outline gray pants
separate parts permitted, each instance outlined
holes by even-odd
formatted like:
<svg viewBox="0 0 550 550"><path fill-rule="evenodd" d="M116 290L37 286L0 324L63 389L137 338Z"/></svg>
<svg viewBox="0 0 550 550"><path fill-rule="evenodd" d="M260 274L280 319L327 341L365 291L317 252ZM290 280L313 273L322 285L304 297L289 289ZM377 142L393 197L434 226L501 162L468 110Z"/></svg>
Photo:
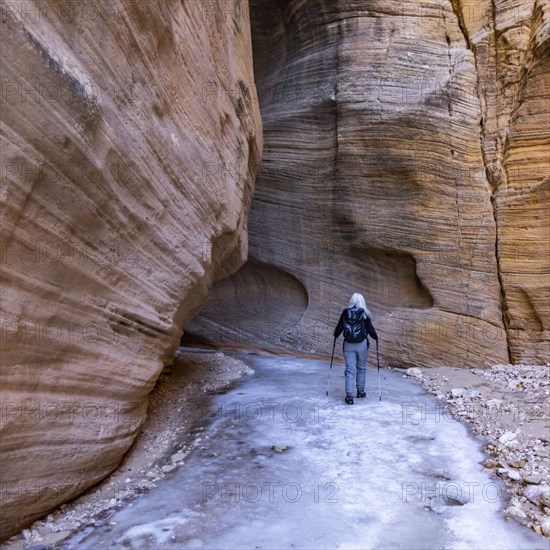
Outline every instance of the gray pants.
<svg viewBox="0 0 550 550"><path fill-rule="evenodd" d="M355 388L359 391L365 389L366 365L368 350L368 341L366 338L363 342L355 343L344 342L343 353L346 365L345 374L345 387L346 395L353 396Z"/></svg>

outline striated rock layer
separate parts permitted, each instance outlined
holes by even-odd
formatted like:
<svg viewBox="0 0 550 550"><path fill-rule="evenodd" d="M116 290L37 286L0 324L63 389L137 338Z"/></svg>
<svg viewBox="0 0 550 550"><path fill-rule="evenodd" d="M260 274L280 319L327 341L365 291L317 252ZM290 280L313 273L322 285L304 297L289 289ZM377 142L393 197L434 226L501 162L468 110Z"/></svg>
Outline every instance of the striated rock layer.
<svg viewBox="0 0 550 550"><path fill-rule="evenodd" d="M542 0L513 1L498 0L493 7L492 1L454 0L453 4L461 25L467 45L474 54L478 76L478 93L483 114L482 145L487 177L493 192L493 202L498 231L497 248L503 296L504 318L512 360L528 362L550 362L550 213L550 4Z"/></svg>
<svg viewBox="0 0 550 550"><path fill-rule="evenodd" d="M2 487L0 536L5 536L101 479L116 466L134 439L146 413L147 399L166 358L172 355L186 322L201 308L213 281L237 270L247 255L246 222L261 151L261 126L257 102L252 100L253 78L247 2L238 0L133 2L129 0L73 2L2 2L1 40L2 256L2 299L1 304L2 376L1 461Z"/></svg>
<svg viewBox="0 0 550 550"><path fill-rule="evenodd" d="M398 0L251 0L252 35L258 96L264 124L265 150L249 225L251 258L245 272L217 285L206 308L188 329L196 334L228 342L254 340L265 347L298 349L308 352L330 352L333 328L352 291L363 291L381 336L381 356L385 365L485 365L513 361L549 361L549 218L548 203L549 117L548 6L547 2L431 0L422 3ZM265 279L271 269L276 292L265 293ZM295 305L282 315L277 300L290 301Z"/></svg>

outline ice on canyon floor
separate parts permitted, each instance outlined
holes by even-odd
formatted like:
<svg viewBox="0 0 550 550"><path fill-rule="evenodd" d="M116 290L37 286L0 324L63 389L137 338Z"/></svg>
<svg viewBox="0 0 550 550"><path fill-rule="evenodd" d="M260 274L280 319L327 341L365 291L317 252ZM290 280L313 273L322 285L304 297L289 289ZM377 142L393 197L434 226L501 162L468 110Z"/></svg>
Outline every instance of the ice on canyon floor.
<svg viewBox="0 0 550 550"><path fill-rule="evenodd" d="M204 408L204 429L200 448L187 457L185 464L127 507L109 518L109 524L74 538L64 548L169 548L232 548L446 549L548 549L548 541L503 517L506 498L503 484L483 471L481 445L468 434L465 427L451 419L438 400L396 372L383 370L382 401L378 400L377 370L367 369L367 399L356 399L353 406L343 404L343 365L333 366L330 396L325 398L328 362L284 357L241 355L256 372Z"/></svg>

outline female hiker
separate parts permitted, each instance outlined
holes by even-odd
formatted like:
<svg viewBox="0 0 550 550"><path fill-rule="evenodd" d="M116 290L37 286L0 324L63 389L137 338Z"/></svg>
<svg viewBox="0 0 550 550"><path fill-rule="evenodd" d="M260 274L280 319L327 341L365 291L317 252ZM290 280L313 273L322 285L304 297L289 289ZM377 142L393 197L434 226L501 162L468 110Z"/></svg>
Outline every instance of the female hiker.
<svg viewBox="0 0 550 550"><path fill-rule="evenodd" d="M354 403L353 399L354 387L356 388L358 398L366 397L365 389L366 367L367 356L369 345L368 334L378 342L378 336L373 326L370 313L366 306L364 298L360 293L354 293L350 300L348 308L343 310L334 332L335 341L343 331L344 335L343 352L346 364L345 375L345 388L346 394L345 403L350 404Z"/></svg>

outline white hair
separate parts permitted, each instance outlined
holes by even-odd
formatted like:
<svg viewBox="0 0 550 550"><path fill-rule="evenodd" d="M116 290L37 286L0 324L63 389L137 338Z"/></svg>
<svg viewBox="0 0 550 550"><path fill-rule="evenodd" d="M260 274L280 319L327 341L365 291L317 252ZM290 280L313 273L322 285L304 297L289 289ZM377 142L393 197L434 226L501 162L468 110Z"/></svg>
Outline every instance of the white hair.
<svg viewBox="0 0 550 550"><path fill-rule="evenodd" d="M371 314L366 305L365 300L362 294L358 293L354 293L351 298L348 307L350 308L354 307L358 308L362 308L365 312L367 316L367 317L371 317Z"/></svg>

